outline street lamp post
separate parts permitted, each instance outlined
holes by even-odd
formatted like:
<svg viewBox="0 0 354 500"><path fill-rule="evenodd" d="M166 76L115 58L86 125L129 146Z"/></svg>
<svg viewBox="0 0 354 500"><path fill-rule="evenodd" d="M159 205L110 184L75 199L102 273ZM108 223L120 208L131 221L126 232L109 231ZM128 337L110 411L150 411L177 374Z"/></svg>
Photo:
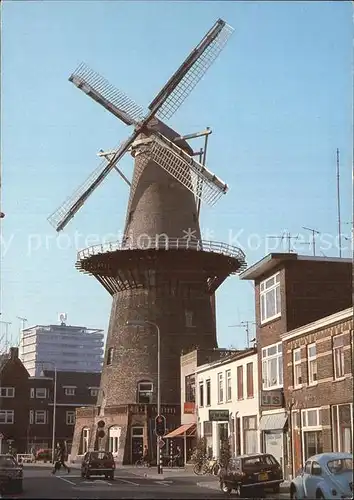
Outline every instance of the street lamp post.
<svg viewBox="0 0 354 500"><path fill-rule="evenodd" d="M143 326L146 324L154 326L156 330L157 334L157 415L159 416L161 412L161 402L160 379L160 356L161 352L160 335L160 330L159 326L155 323L150 321L144 320L133 320L125 322L127 326ZM160 445L161 437L157 435L157 447L156 451L157 459L157 470L158 474L162 474L162 469L160 461Z"/></svg>
<svg viewBox="0 0 354 500"><path fill-rule="evenodd" d="M54 369L54 384L53 405L53 417L52 436L52 462L54 465L55 457L55 446L56 424L56 417L57 395L57 370L56 365L52 362L51 362L45 361L47 362L38 362L34 364L42 364L42 367L44 363L52 365ZM43 368L42 371L43 373Z"/></svg>

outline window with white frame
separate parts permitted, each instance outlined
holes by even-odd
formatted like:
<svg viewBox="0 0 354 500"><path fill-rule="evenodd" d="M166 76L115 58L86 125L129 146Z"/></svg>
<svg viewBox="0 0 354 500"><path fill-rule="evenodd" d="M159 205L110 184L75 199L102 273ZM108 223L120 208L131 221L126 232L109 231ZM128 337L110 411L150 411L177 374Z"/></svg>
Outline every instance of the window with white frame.
<svg viewBox="0 0 354 500"><path fill-rule="evenodd" d="M232 399L232 383L231 374L231 370L227 370L226 373L226 399L227 401L231 401Z"/></svg>
<svg viewBox="0 0 354 500"><path fill-rule="evenodd" d="M212 380L208 379L206 381L206 406L210 406L211 404L211 381Z"/></svg>
<svg viewBox="0 0 354 500"><path fill-rule="evenodd" d="M280 388L283 386L283 369L282 346L281 342L262 349L262 373L263 389L267 389Z"/></svg>
<svg viewBox="0 0 354 500"><path fill-rule="evenodd" d="M98 396L99 389L97 388L90 388L90 396L94 397Z"/></svg>
<svg viewBox="0 0 354 500"><path fill-rule="evenodd" d="M0 387L0 397L3 398L14 398L15 394L15 388L13 387Z"/></svg>
<svg viewBox="0 0 354 500"><path fill-rule="evenodd" d="M35 396L35 390L34 388L30 388L30 398L34 398Z"/></svg>
<svg viewBox="0 0 354 500"><path fill-rule="evenodd" d="M13 424L14 422L14 410L0 410L0 424Z"/></svg>
<svg viewBox="0 0 354 500"><path fill-rule="evenodd" d="M301 348L298 348L293 350L293 384L295 388L301 386L302 384L302 378L301 357Z"/></svg>
<svg viewBox="0 0 354 500"><path fill-rule="evenodd" d="M69 425L75 425L75 411L66 411L66 424Z"/></svg>
<svg viewBox="0 0 354 500"><path fill-rule="evenodd" d="M46 411L44 410L36 410L35 413L35 424L45 424L47 423L46 416Z"/></svg>
<svg viewBox="0 0 354 500"><path fill-rule="evenodd" d="M318 383L317 382L317 364L316 349L316 345L314 342L313 344L309 344L307 347L308 367L308 381L309 385Z"/></svg>
<svg viewBox="0 0 354 500"><path fill-rule="evenodd" d="M333 337L333 354L334 376L335 379L344 378L344 335L338 335Z"/></svg>
<svg viewBox="0 0 354 500"><path fill-rule="evenodd" d="M321 427L321 409L319 408L309 408L311 409L306 409L301 411L302 419L302 428L304 429L306 428Z"/></svg>
<svg viewBox="0 0 354 500"><path fill-rule="evenodd" d="M137 402L141 404L148 404L152 403L153 393L153 383L149 381L142 381L138 383L138 400Z"/></svg>
<svg viewBox="0 0 354 500"><path fill-rule="evenodd" d="M221 372L217 374L218 382L218 401L219 403L223 403L224 399L224 384L223 373Z"/></svg>
<svg viewBox="0 0 354 500"><path fill-rule="evenodd" d="M31 426L34 422L34 410L30 410L29 413L29 423Z"/></svg>
<svg viewBox="0 0 354 500"><path fill-rule="evenodd" d="M36 388L36 398L41 399L45 399L47 396L47 389L45 388Z"/></svg>
<svg viewBox="0 0 354 500"><path fill-rule="evenodd" d="M280 286L280 273L278 273L273 276L265 280L260 283L260 301L261 323L265 322L278 317L281 315L281 309Z"/></svg>
<svg viewBox="0 0 354 500"><path fill-rule="evenodd" d="M333 444L333 451L338 452L343 452L352 453L353 449L352 430L353 420L352 411L352 402L347 404L335 405L331 407L332 413L332 422Z"/></svg>
<svg viewBox="0 0 354 500"><path fill-rule="evenodd" d="M199 406L202 407L204 406L204 383L205 382L201 381L199 383Z"/></svg>
<svg viewBox="0 0 354 500"><path fill-rule="evenodd" d="M74 396L76 391L76 387L72 386L66 386L65 388L64 386L64 391L66 396Z"/></svg>

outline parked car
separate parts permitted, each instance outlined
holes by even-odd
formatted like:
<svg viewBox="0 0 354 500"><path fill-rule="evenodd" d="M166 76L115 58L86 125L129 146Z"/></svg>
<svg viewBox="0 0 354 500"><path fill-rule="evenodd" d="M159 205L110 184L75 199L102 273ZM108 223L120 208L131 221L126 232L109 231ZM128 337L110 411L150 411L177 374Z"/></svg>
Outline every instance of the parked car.
<svg viewBox="0 0 354 500"><path fill-rule="evenodd" d="M239 456L230 459L226 468L221 469L219 475L219 480L220 488L224 493L231 494L232 490L235 490L239 496L243 497L248 495L254 497L269 489L274 493L278 493L280 489L280 485L283 481L283 476L281 467L278 461L270 454L261 453L259 454L251 454Z"/></svg>
<svg viewBox="0 0 354 500"><path fill-rule="evenodd" d="M23 470L22 465L20 465L12 455L8 455L0 454L0 494L4 493L8 491L12 491L16 493L21 493L23 490Z"/></svg>
<svg viewBox="0 0 354 500"><path fill-rule="evenodd" d="M106 479L114 480L115 464L114 458L111 452L101 451L92 451L86 453L83 458L82 462L81 471L81 476L89 479L91 476L104 475Z"/></svg>
<svg viewBox="0 0 354 500"><path fill-rule="evenodd" d="M300 470L298 474L291 483L290 488L290 495L293 500L298 500L308 498L328 500L329 499L353 499L353 455L349 453L332 452L334 453L324 453L313 456L306 461L304 468Z"/></svg>

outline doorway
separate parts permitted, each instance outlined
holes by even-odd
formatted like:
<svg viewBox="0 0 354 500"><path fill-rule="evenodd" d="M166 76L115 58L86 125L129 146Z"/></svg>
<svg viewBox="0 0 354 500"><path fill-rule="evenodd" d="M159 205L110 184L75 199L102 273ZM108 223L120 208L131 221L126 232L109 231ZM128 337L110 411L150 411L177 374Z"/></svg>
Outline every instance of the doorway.
<svg viewBox="0 0 354 500"><path fill-rule="evenodd" d="M143 453L143 427L132 427L131 432L131 446L132 464L135 464L136 461L142 457Z"/></svg>

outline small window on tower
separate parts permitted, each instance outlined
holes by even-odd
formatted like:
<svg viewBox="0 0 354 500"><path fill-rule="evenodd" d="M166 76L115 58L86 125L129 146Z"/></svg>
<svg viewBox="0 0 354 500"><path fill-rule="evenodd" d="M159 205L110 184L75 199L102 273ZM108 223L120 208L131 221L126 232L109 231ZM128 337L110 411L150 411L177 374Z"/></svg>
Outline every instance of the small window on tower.
<svg viewBox="0 0 354 500"><path fill-rule="evenodd" d="M193 316L193 311L187 310L185 312L185 321L186 327L194 327Z"/></svg>
<svg viewBox="0 0 354 500"><path fill-rule="evenodd" d="M107 361L107 365L111 365L113 361L114 349L115 348L109 348L108 352Z"/></svg>

